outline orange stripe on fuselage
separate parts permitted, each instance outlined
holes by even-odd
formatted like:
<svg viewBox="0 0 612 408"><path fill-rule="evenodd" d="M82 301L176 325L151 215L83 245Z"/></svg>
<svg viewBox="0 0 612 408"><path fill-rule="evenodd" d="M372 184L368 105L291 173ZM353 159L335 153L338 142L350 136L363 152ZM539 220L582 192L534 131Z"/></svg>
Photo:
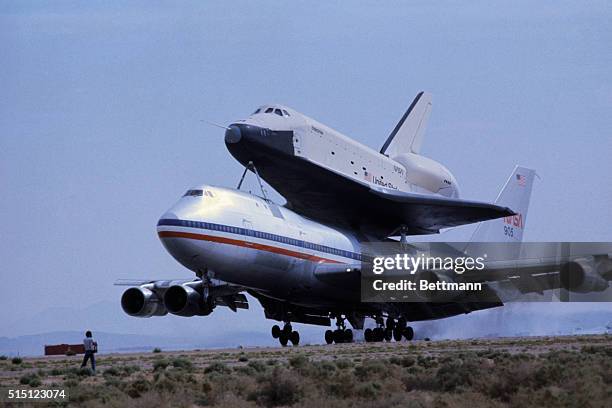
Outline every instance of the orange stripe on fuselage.
<svg viewBox="0 0 612 408"><path fill-rule="evenodd" d="M211 235L174 231L158 231L158 236L161 238L183 238L221 243L226 244L250 248L279 254L307 260L320 263L341 263L341 262L326 258L319 257L314 255L307 254L278 247L235 239Z"/></svg>

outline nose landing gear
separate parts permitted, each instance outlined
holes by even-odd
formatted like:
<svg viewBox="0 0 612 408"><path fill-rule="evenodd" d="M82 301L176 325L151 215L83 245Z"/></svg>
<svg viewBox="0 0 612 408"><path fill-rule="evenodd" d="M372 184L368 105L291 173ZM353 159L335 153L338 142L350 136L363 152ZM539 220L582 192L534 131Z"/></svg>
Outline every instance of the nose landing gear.
<svg viewBox="0 0 612 408"><path fill-rule="evenodd" d="M278 339L282 346L287 346L289 341L294 346L298 346L300 339L299 332L292 330L291 322L286 322L282 330L278 325L274 325L271 330L272 336L273 338Z"/></svg>

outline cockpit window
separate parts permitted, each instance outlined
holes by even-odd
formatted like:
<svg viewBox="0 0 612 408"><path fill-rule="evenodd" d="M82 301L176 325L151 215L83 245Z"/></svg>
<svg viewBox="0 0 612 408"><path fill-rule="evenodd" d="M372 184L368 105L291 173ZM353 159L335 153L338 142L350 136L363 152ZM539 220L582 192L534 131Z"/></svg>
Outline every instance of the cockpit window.
<svg viewBox="0 0 612 408"><path fill-rule="evenodd" d="M261 112L261 108L259 108L252 114L257 114Z"/></svg>
<svg viewBox="0 0 612 408"><path fill-rule="evenodd" d="M287 111L283 109L282 112L283 112L285 116L290 116L290 115Z"/></svg>
<svg viewBox="0 0 612 408"><path fill-rule="evenodd" d="M281 110L279 109L275 109L274 112L275 113L280 116L283 116L283 114Z"/></svg>
<svg viewBox="0 0 612 408"><path fill-rule="evenodd" d="M273 112L274 109L272 108L267 108L265 112L265 113L269 113Z"/></svg>
<svg viewBox="0 0 612 408"><path fill-rule="evenodd" d="M203 196L203 190L199 189L190 189L184 194L184 198L186 196Z"/></svg>

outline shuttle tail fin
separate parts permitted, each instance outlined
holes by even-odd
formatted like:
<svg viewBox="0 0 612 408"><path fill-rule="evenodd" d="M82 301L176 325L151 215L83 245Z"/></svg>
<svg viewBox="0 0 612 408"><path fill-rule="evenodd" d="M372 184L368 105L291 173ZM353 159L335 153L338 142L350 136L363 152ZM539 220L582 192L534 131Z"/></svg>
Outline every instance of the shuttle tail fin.
<svg viewBox="0 0 612 408"><path fill-rule="evenodd" d="M389 136L379 152L390 157L398 156L398 154L411 152L417 154L419 154L425 130L432 108L432 95L422 91L415 98L408 109Z"/></svg>

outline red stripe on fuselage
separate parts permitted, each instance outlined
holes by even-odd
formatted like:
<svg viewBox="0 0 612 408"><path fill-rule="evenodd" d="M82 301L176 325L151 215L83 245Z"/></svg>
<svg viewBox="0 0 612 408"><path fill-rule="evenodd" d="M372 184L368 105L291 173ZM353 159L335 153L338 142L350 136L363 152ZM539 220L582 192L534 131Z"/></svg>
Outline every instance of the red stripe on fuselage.
<svg viewBox="0 0 612 408"><path fill-rule="evenodd" d="M161 238L183 238L206 241L226 244L238 246L260 250L298 258L320 263L341 263L341 262L304 253L273 246L240 240L229 238L211 235L174 231L158 231L158 236Z"/></svg>

